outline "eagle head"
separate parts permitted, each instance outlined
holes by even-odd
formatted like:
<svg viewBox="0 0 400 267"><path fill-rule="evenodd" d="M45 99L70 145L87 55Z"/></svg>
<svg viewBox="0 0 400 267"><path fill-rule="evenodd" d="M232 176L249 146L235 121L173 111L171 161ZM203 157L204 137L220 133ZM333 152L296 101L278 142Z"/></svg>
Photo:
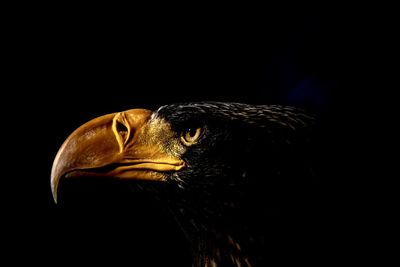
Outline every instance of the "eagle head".
<svg viewBox="0 0 400 267"><path fill-rule="evenodd" d="M189 239L193 241L194 261L198 266L251 266L256 262L262 262L255 247L264 246L264 235L259 232L265 222L265 212L272 214L276 207L289 207L288 203L299 201L301 195L305 194L304 187L313 177L307 158L307 144L309 140L309 129L313 119L301 110L291 107L264 105L258 106L238 103L200 102L174 104L163 106L156 110L134 109L102 116L88 122L77 129L69 136L59 150L55 158L51 174L51 187L56 203L64 181L91 179L94 184L96 179L103 180L117 180L129 186L135 183L165 204L179 223Z"/></svg>

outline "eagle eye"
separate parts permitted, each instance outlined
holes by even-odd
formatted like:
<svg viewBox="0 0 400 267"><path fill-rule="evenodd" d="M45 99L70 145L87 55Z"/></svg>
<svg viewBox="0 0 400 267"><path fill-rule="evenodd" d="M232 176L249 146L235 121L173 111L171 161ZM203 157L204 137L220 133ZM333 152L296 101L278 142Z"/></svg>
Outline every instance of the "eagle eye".
<svg viewBox="0 0 400 267"><path fill-rule="evenodd" d="M196 128L192 127L194 128L188 128L184 131L183 131L181 135L181 139L184 145L190 146L196 143L200 137L202 132L202 128L198 127Z"/></svg>

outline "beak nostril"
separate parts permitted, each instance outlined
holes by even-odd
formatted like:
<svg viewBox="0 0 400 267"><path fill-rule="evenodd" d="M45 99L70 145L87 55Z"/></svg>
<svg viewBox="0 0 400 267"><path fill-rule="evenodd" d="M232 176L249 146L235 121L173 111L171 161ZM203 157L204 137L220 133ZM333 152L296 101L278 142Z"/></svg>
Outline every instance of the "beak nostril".
<svg viewBox="0 0 400 267"><path fill-rule="evenodd" d="M129 126L124 113L118 113L114 118L112 128L120 148L120 152L122 152L126 143L127 143L130 137L131 128Z"/></svg>
<svg viewBox="0 0 400 267"><path fill-rule="evenodd" d="M121 137L125 144L128 134L128 128L122 123L118 121L117 120L117 124L116 127L117 131Z"/></svg>

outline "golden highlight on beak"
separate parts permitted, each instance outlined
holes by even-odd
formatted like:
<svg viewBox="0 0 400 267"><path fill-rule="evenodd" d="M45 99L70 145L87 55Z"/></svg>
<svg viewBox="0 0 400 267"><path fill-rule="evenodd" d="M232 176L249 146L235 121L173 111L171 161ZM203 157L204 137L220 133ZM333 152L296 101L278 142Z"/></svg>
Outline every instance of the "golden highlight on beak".
<svg viewBox="0 0 400 267"><path fill-rule="evenodd" d="M110 114L96 118L86 123L77 129L68 137L59 150L56 156L52 167L51 176L51 189L56 203L60 180L64 179L84 177L107 177L121 179L152 180L163 180L165 177L165 172L177 171L183 168L185 165L184 161L169 154L161 147L160 142L154 141L154 137L146 136L150 131L146 131L145 129L152 113L151 111L142 109L134 109L123 112Z"/></svg>

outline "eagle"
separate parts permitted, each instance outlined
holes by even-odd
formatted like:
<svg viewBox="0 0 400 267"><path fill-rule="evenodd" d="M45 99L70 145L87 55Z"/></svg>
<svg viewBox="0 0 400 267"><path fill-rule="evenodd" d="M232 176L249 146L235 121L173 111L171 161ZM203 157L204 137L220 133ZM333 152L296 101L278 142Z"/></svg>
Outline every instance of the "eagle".
<svg viewBox="0 0 400 267"><path fill-rule="evenodd" d="M138 188L166 209L179 225L191 246L193 266L264 266L289 234L301 214L312 214L311 204L316 202L313 184L318 182L313 167L313 150L312 141L315 118L300 108L280 105L258 105L224 102L193 102L164 105L154 111L143 109L133 109L101 116L82 125L65 140L55 157L51 172L51 188L55 202L59 202L65 181L88 179L93 185L98 181L117 181L136 192Z"/></svg>

